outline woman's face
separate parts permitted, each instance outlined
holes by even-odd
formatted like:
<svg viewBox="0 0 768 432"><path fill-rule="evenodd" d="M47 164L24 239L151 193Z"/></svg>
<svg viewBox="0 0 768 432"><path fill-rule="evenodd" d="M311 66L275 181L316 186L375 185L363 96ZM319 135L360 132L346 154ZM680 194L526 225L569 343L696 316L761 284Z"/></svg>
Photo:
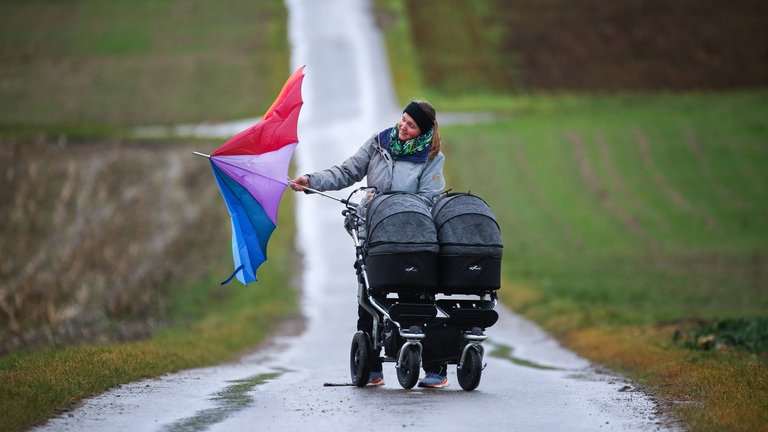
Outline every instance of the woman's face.
<svg viewBox="0 0 768 432"><path fill-rule="evenodd" d="M421 132L419 128L416 124L412 117L404 112L398 124L399 131L398 135L398 139L402 141L408 141L417 137Z"/></svg>

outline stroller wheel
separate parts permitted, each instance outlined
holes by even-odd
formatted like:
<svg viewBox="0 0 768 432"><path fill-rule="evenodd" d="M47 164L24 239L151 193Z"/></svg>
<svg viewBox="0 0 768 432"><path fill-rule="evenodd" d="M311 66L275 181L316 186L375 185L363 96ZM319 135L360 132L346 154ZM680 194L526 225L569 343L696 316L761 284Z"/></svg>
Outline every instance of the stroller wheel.
<svg viewBox="0 0 768 432"><path fill-rule="evenodd" d="M364 387L368 382L371 369L372 357L372 350L368 334L362 331L357 331L353 337L350 352L350 370L353 384L358 387Z"/></svg>
<svg viewBox="0 0 768 432"><path fill-rule="evenodd" d="M413 345L406 345L401 349L406 350L400 357L401 361L397 371L398 380L402 388L408 389L413 388L416 384L419 375L420 353L417 347Z"/></svg>
<svg viewBox="0 0 768 432"><path fill-rule="evenodd" d="M476 389L480 382L482 371L482 356L478 349L473 347L467 350L466 355L461 365L457 370L457 378L460 385L464 390L469 391Z"/></svg>

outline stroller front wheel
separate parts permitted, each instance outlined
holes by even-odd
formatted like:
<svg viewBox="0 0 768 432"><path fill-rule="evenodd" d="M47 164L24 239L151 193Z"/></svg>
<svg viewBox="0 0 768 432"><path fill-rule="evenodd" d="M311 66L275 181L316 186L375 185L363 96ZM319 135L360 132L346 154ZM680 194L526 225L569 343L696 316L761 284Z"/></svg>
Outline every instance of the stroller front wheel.
<svg viewBox="0 0 768 432"><path fill-rule="evenodd" d="M457 370L457 376L460 386L467 391L471 391L478 387L481 377L483 367L482 364L482 354L474 347L470 347L467 351L462 364Z"/></svg>
<svg viewBox="0 0 768 432"><path fill-rule="evenodd" d="M400 355L401 360L397 370L398 381L403 388L408 389L413 388L416 384L419 374L420 356L420 352L416 345L406 345L401 348L406 351Z"/></svg>
<svg viewBox="0 0 768 432"><path fill-rule="evenodd" d="M362 331L357 331L353 337L350 352L350 369L353 385L360 387L364 387L368 382L372 364L372 350L368 334Z"/></svg>

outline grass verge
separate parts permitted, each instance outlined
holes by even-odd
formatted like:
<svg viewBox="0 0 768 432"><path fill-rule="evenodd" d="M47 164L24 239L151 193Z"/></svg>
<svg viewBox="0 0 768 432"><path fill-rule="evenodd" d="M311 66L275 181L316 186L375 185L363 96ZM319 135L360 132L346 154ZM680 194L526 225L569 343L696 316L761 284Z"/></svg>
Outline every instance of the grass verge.
<svg viewBox="0 0 768 432"><path fill-rule="evenodd" d="M0 419L0 431L20 430L51 417L58 412L74 407L81 399L96 395L121 384L181 370L209 365L231 360L256 346L283 320L297 317L297 291L292 281L296 269L292 267L294 221L293 212L293 198L290 194L285 197L280 214L280 228L275 231L269 246L269 261L260 268L257 283L244 287L235 282L222 287L212 276L195 284L174 287L172 298L177 326L160 331L148 340L119 344L76 346L60 349L10 354L0 359L0 405L4 408Z"/></svg>

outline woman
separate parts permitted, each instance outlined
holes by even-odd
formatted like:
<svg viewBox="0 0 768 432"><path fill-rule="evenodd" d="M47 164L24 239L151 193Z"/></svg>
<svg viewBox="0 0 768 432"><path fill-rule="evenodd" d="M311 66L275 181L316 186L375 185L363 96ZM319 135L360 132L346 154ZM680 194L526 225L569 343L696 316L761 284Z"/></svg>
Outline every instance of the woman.
<svg viewBox="0 0 768 432"><path fill-rule="evenodd" d="M395 126L374 135L364 143L356 153L341 164L322 171L300 176L292 181L291 186L294 191L303 191L306 186L318 191L337 190L350 186L366 177L369 187L374 187L380 192L398 191L418 194L431 204L446 186L443 174L444 156L440 149L441 142L435 108L425 100L416 100L407 105L400 119ZM426 375L419 383L419 387L444 387L448 385L447 376L447 363L424 364ZM376 352L368 385L384 385L383 376L379 352ZM372 316L359 306L358 315L358 329L372 333Z"/></svg>

